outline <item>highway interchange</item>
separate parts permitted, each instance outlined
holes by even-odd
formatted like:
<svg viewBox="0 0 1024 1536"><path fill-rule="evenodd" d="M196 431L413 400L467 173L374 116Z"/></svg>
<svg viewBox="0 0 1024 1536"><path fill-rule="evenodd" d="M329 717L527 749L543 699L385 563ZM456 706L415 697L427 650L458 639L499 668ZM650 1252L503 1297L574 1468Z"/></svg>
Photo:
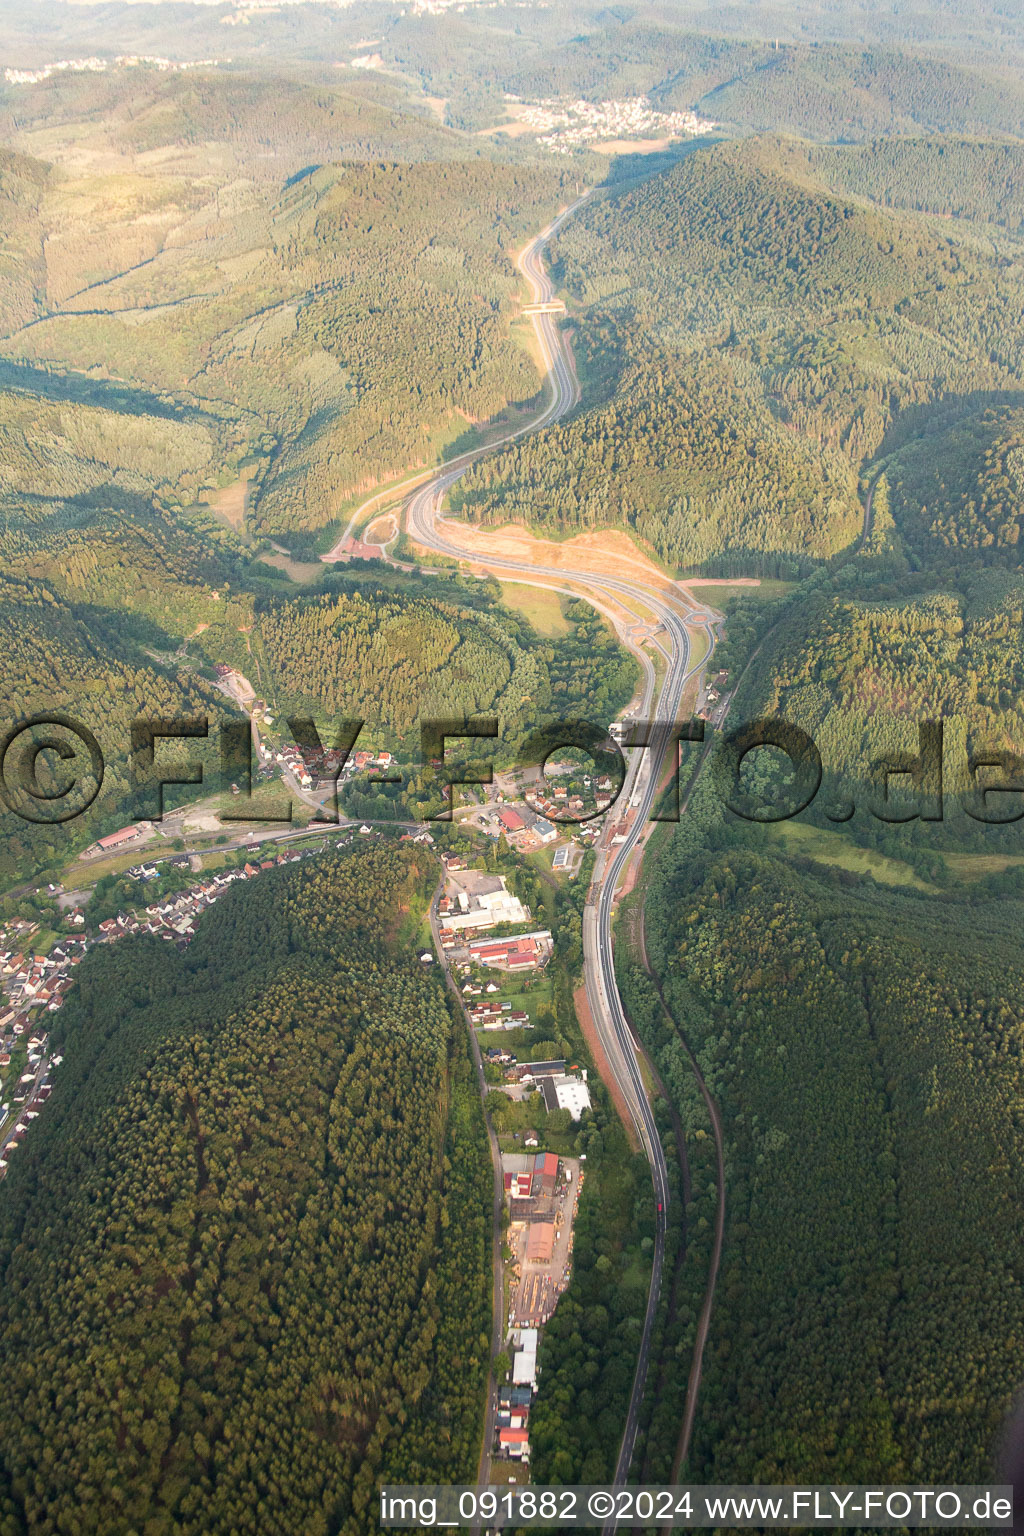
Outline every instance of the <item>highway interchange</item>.
<svg viewBox="0 0 1024 1536"><path fill-rule="evenodd" d="M640 582L487 555L465 538L459 524L441 517L444 498L454 483L480 457L527 431L535 431L553 423L578 403L579 393L569 348L552 312L530 313L551 387L549 402L529 427L453 461L407 497L406 526L410 538L421 547L536 584L585 591L605 613L609 598L618 606L655 613L661 625L658 643L666 662L660 689L650 655L633 645L644 670L644 691L637 718L657 718L647 747L629 751L626 776L618 804L634 808L623 842L599 849L584 919L584 976L591 1013L611 1071L619 1085L652 1170L656 1207L656 1231L650 1288L635 1377L615 1477L616 1483L625 1483L632 1462L662 1276L669 1201L668 1170L633 1039L615 980L612 931L616 891L648 821L687 680L706 665L714 644L717 614L694 602L681 590L676 594ZM585 199L579 199L530 242L519 258L519 267L531 290L531 305L552 303L554 290L541 259L544 247ZM691 661L691 634L703 630L708 646L696 662Z"/></svg>

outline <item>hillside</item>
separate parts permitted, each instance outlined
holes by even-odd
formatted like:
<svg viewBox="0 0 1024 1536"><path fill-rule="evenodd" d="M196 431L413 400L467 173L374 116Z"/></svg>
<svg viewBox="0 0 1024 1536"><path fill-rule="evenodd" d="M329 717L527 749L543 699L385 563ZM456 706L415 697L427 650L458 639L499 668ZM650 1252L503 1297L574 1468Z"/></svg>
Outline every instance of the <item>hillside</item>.
<svg viewBox="0 0 1024 1536"><path fill-rule="evenodd" d="M1024 97L1019 78L1020 39L1000 7L928 6L909 11L854 5L825 10L784 3L699 10L663 4L638 10L601 7L586 21L579 6L533 15L514 39L468 9L461 14L456 35L424 15L397 17L381 39L383 59L448 101L448 119L468 127L502 120L505 91L523 99L605 100L646 94L662 110L693 108L732 131L797 133L816 140L846 142L884 135L941 132L1019 135L1024 121Z"/></svg>
<svg viewBox="0 0 1024 1536"><path fill-rule="evenodd" d="M1024 410L1006 405L965 413L940 429L910 442L897 451L886 471L891 485L891 509L896 525L911 550L929 565L947 569L979 565L1020 567L1024 554L1020 544L1021 521L1024 510Z"/></svg>
<svg viewBox="0 0 1024 1536"><path fill-rule="evenodd" d="M1003 1421L1024 1373L1020 1284L1024 1255L1013 1213L1021 1200L1021 1015L1024 999L1017 902L930 898L787 860L748 827L729 836L705 803L660 861L647 909L648 945L675 1024L667 1026L648 982L637 973L627 978L630 1005L683 1112L695 1195L678 1333L685 1354L706 1279L715 1186L708 1123L676 1030L694 1049L722 1117L727 1165L726 1236L688 1476L705 1482L969 1482L992 1477ZM670 1457L679 1420L669 1410L658 1451Z"/></svg>
<svg viewBox="0 0 1024 1536"><path fill-rule="evenodd" d="M328 719L361 717L391 738L419 747L421 721L495 712L503 722L499 753L513 752L516 739L558 714L570 718L584 711L609 721L631 696L639 674L633 659L620 648L610 628L587 604L567 604L568 634L542 642L523 618L458 585L449 594L437 581L387 580L383 573L376 580L337 574L326 579L326 595L307 599L268 599L258 605L252 641L266 666L268 686L278 708L314 708Z"/></svg>
<svg viewBox="0 0 1024 1536"><path fill-rule="evenodd" d="M810 45L761 50L761 57L748 60L735 74L701 95L696 103L701 114L754 131L779 130L819 139L847 141L887 134L938 132L978 134L997 132L1020 136L1024 127L1024 94L1014 70L993 64L976 68L958 58L901 49ZM677 99L681 89L674 85L668 93L669 102Z"/></svg>
<svg viewBox="0 0 1024 1536"><path fill-rule="evenodd" d="M435 877L425 862L383 847L265 877L244 900L224 900L182 956L153 941L92 956L59 1025L65 1061L45 1117L6 1183L0 1213L0 1306L4 1373L20 1390L5 1395L0 1472L9 1532L81 1530L225 1533L253 1523L313 1532L371 1530L378 1482L470 1480L478 1457L489 1326L489 1170L480 1108L463 1033L453 1030L439 981L425 974L405 939Z"/></svg>
<svg viewBox="0 0 1024 1536"><path fill-rule="evenodd" d="M9 155L0 185L7 221L6 293L0 285L0 382L25 380L57 402L100 405L115 390L124 413L173 418L193 428L186 463L173 451L164 473L165 493L188 505L198 490L225 486L244 462L250 487L249 530L308 548L359 494L436 457L469 430L537 392L536 364L510 333L518 287L512 259L517 246L566 200L566 170L553 165L499 163L487 140L469 144L395 87L354 79L326 90L299 80L197 70L175 75L122 67L99 75L71 73L20 88L4 128L11 142L35 156Z"/></svg>
<svg viewBox="0 0 1024 1536"><path fill-rule="evenodd" d="M22 324L34 315L39 292L45 281L43 232L38 215L39 202L46 184L50 168L39 161L5 150L0 153L0 332Z"/></svg>
<svg viewBox="0 0 1024 1536"><path fill-rule="evenodd" d="M1019 266L960 226L864 200L915 177L932 207L949 195L949 176L932 175L932 193L918 175L922 154L909 146L905 165L891 146L825 152L769 138L695 149L672 168L622 192L596 198L559 236L554 260L576 313L587 409L572 420L489 458L469 475L453 499L469 516L497 522L512 517L559 529L629 524L671 565L717 574L795 574L851 546L863 523L858 471L881 449L896 419L941 400L1018 389L1024 372L1024 351L1001 317L1022 302ZM999 145L973 146L968 164L988 164L975 204L991 219L1014 153ZM835 189L857 185L858 198Z"/></svg>
<svg viewBox="0 0 1024 1536"><path fill-rule="evenodd" d="M289 579L259 562L272 533L312 559L360 493L435 456L538 388L536 364L511 331L517 288L513 251L558 205L568 184L564 168L504 163L447 129L397 86L353 77L324 86L262 74L116 67L101 73L71 71L2 92L10 137L37 156L11 150L0 165L5 245L0 261L0 445L6 470L0 505L9 706L16 716L61 709L96 733L107 763L104 791L85 816L60 827L29 824L1 807L0 881L47 868L57 875L79 847L141 813L128 773L129 723L142 715L210 718L211 740L199 747L210 794L220 787L215 733L229 706L214 684L214 664L234 663L278 706L315 714L329 733L337 709L347 709L412 748L423 707L456 714L498 708L513 731L557 698L579 710L588 699L612 714L632 688L633 668L589 609L574 622L575 643L540 646L532 630L501 607L496 587L464 604L388 585L387 611L339 607L325 625ZM383 641L402 645L411 666L396 671Z"/></svg>

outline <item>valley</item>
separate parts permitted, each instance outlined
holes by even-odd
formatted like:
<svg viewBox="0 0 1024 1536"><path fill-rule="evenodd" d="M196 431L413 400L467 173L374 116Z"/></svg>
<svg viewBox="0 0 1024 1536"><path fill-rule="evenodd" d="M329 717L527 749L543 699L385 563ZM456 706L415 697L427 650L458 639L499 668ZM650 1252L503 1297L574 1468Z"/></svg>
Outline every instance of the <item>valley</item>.
<svg viewBox="0 0 1024 1536"><path fill-rule="evenodd" d="M552 5L76 5L46 0L34 31L11 0L0 6L0 625L7 675L0 788L0 1358L13 1385L0 1410L0 1536L219 1535L250 1528L354 1536L376 1528L382 1485L906 1485L994 1483L1024 1375L1022 1192L1024 650L1024 104L1020 42L997 6L819 13L795 0L707 15ZM779 741L808 745L810 794Z"/></svg>

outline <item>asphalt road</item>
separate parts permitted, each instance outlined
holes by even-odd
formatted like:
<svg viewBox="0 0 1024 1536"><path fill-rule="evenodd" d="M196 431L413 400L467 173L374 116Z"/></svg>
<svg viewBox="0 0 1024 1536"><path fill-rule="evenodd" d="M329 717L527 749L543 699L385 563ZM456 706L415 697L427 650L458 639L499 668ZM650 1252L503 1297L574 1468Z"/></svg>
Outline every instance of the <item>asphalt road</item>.
<svg viewBox="0 0 1024 1536"><path fill-rule="evenodd" d="M652 1331L661 1290L669 1194L666 1161L644 1085L637 1053L615 980L612 929L615 891L647 822L686 682L708 659L714 644L716 615L696 604L689 613L689 623L704 629L708 639L708 654L695 664L690 661L690 634L679 607L658 590L635 581L573 572L572 584L593 594L637 602L656 613L665 631L667 664L656 706L656 725L647 748L630 751L620 803L633 805L633 817L623 843L599 851L584 920L584 975L592 1014L612 1073L618 1082L652 1170L657 1217L651 1281L634 1382L615 1475L615 1483L624 1483L629 1475L648 1370ZM498 447L500 443L465 454L413 491L406 501L406 525L412 540L437 552L546 585L566 579L566 570L523 561L483 559L478 548L460 542L460 525L442 518L442 504L449 489L475 460ZM567 344L553 314L534 314L533 319L550 386L550 400L527 431L536 431L556 421L578 402L579 392ZM535 303L548 302L554 293L541 259L544 246L583 202L581 197L528 245L518 261ZM640 650L645 676L641 715L648 719L655 706L656 674L649 657Z"/></svg>

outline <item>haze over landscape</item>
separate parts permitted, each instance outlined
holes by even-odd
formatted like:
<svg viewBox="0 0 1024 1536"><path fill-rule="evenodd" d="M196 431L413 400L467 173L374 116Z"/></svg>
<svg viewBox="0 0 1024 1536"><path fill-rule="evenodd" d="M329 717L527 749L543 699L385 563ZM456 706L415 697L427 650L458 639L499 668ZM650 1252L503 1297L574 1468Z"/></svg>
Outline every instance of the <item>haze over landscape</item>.
<svg viewBox="0 0 1024 1536"><path fill-rule="evenodd" d="M0 0L0 625L5 671L0 787L0 1536L205 1536L252 1531L348 1536L379 1528L384 1485L990 1485L1013 1482L1011 1418L1024 1382L1024 649L1024 39L1016 6L962 1L601 5L523 0Z"/></svg>

